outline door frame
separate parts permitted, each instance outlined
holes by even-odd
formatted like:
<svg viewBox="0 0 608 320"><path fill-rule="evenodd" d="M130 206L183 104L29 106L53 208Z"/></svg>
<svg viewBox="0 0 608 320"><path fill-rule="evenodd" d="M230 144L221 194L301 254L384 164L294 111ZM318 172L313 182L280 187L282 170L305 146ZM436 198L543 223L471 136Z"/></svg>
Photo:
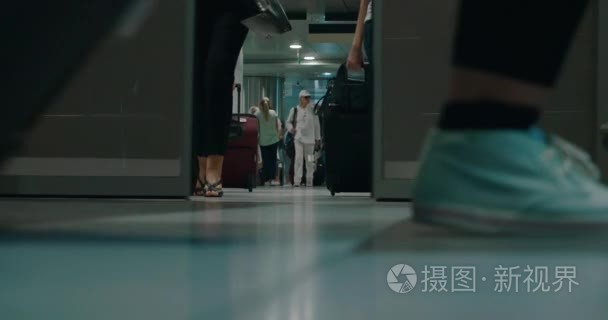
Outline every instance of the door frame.
<svg viewBox="0 0 608 320"><path fill-rule="evenodd" d="M608 123L608 97L608 9L608 2L600 0L597 3L597 50L597 56L596 107L596 142L596 160L602 169L605 178L608 178L608 150L605 150L602 144L602 135L598 132L603 123Z"/></svg>

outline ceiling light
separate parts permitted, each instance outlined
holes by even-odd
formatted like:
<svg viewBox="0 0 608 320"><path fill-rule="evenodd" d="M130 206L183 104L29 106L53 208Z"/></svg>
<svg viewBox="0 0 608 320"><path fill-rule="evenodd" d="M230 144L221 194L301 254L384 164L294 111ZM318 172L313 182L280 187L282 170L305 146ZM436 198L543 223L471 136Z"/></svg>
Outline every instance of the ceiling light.
<svg viewBox="0 0 608 320"><path fill-rule="evenodd" d="M290 45L290 48L293 49L301 49L302 47L302 45L297 44L294 44Z"/></svg>
<svg viewBox="0 0 608 320"><path fill-rule="evenodd" d="M310 61L315 60L315 57L311 56L304 56L304 60Z"/></svg>
<svg viewBox="0 0 608 320"><path fill-rule="evenodd" d="M330 76L333 74L329 72L326 72L322 74L325 76Z"/></svg>

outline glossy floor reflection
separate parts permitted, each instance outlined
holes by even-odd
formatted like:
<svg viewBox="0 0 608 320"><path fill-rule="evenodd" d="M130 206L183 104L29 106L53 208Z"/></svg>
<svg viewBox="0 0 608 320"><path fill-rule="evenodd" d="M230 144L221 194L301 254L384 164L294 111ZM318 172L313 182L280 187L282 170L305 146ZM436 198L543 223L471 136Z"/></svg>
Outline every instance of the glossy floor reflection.
<svg viewBox="0 0 608 320"><path fill-rule="evenodd" d="M255 190L253 194L231 190L223 200L164 201L66 200L0 200L0 319L268 319L273 320L344 319L579 319L602 319L608 315L608 277L603 272L608 268L607 241L599 238L573 239L485 237L411 224L408 203L377 203L365 197L347 194L332 199L324 189L267 188ZM570 294L565 286L561 291L527 293L523 268L548 266L548 280L553 280L556 266L576 266L576 282ZM388 271L396 264L408 264L416 270L418 283L410 293L394 293L387 284ZM452 292L451 267L472 266L476 271L476 292ZM517 278L518 270L513 268L511 292L496 292L495 268L520 266L521 278ZM446 267L444 279L436 267L435 281L423 282L425 266ZM436 289L445 284L448 292L425 292L434 284ZM397 277L402 282L407 276Z"/></svg>

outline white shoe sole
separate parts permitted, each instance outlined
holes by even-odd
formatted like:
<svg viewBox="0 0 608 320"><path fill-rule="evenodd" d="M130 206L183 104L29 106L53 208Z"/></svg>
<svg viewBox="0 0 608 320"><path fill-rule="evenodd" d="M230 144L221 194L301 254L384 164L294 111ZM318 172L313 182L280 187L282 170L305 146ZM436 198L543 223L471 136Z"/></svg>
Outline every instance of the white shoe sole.
<svg viewBox="0 0 608 320"><path fill-rule="evenodd" d="M475 213L466 213L462 211L454 210L424 208L414 205L414 221L421 223L439 225L475 232L498 234L525 234L529 235L552 234L584 234L598 232L606 233L608 236L608 221L604 222L586 222L528 219L521 219L521 214L514 213L508 214L503 213L499 215L490 211L484 214L482 210L479 210Z"/></svg>

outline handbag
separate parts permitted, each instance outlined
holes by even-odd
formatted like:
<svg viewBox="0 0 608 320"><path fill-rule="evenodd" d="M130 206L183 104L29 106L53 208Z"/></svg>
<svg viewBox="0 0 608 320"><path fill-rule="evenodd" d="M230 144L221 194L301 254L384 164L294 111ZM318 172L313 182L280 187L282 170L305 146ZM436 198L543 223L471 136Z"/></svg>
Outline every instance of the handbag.
<svg viewBox="0 0 608 320"><path fill-rule="evenodd" d="M249 17L243 20L242 19L242 24L249 28L252 31L264 34L282 34L291 31L292 27L286 14L283 7L278 0L252 0L255 4L255 8Z"/></svg>
<svg viewBox="0 0 608 320"><path fill-rule="evenodd" d="M370 111L373 102L372 99L372 90L371 81L361 81L349 79L348 72L349 74L346 64L342 64L339 68L335 77L329 100L331 105L336 106L342 110L357 113L365 113ZM367 71L366 75L370 73Z"/></svg>

